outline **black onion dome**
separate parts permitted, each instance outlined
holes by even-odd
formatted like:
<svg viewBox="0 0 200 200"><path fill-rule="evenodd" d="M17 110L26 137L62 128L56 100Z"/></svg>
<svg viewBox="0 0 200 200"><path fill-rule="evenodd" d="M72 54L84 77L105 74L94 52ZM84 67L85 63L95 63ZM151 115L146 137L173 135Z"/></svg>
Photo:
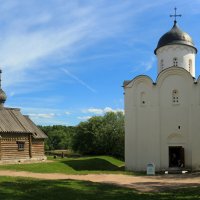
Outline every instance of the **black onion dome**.
<svg viewBox="0 0 200 200"><path fill-rule="evenodd" d="M170 45L177 44L189 46L194 48L197 54L197 50L195 46L194 45L192 38L187 33L182 31L177 25L176 21L174 21L174 24L171 30L163 35L158 42L156 49L154 51L155 55L158 48L168 45Z"/></svg>
<svg viewBox="0 0 200 200"><path fill-rule="evenodd" d="M4 103L6 101L7 97L4 91L0 88L0 104Z"/></svg>

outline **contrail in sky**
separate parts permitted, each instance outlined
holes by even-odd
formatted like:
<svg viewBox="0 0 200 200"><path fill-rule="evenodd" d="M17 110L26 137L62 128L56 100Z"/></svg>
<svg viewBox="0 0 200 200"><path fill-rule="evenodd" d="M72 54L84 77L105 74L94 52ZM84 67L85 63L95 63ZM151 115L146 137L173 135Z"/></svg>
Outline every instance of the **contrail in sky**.
<svg viewBox="0 0 200 200"><path fill-rule="evenodd" d="M67 74L67 75L75 80L79 83L84 86L91 91L91 92L96 93L96 90L91 87L86 83L70 72L66 69L62 68L60 69Z"/></svg>

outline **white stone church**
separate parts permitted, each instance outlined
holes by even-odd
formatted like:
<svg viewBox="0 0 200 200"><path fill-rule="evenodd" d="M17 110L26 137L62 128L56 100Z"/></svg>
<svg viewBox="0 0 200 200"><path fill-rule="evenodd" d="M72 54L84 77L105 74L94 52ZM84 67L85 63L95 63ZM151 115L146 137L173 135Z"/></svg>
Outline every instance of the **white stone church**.
<svg viewBox="0 0 200 200"><path fill-rule="evenodd" d="M125 101L125 164L127 170L141 171L146 170L147 164L151 163L155 164L156 171L160 171L172 169L183 169L200 170L200 78L195 79L195 57L197 53L197 49L194 44L190 36L179 28L175 19L172 29L161 37L154 52L157 58L158 72L157 78L155 82L148 76L142 75L138 76L133 79L128 81L124 81Z"/></svg>

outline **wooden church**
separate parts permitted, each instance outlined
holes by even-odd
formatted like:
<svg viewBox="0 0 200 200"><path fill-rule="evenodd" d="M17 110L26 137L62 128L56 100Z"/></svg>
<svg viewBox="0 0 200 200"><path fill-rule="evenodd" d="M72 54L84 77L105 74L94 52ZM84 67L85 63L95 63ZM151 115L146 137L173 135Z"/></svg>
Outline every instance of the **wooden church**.
<svg viewBox="0 0 200 200"><path fill-rule="evenodd" d="M2 71L0 69L0 163L5 163L22 162L31 161L44 160L46 159L44 149L44 139L47 138L46 134L39 129L31 120L28 116L26 116L21 113L19 108L13 108L3 107L7 97L5 93L1 87L1 75Z"/></svg>

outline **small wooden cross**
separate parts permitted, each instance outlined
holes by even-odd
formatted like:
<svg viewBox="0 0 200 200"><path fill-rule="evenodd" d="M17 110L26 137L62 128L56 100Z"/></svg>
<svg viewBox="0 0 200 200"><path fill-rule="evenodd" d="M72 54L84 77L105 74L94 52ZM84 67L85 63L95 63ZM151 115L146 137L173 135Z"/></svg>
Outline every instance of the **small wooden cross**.
<svg viewBox="0 0 200 200"><path fill-rule="evenodd" d="M170 15L170 17L174 17L175 18L174 22L176 22L176 17L181 17L183 15L179 14L178 16L176 12L177 8L175 6L174 11L175 9L175 14L174 15Z"/></svg>

